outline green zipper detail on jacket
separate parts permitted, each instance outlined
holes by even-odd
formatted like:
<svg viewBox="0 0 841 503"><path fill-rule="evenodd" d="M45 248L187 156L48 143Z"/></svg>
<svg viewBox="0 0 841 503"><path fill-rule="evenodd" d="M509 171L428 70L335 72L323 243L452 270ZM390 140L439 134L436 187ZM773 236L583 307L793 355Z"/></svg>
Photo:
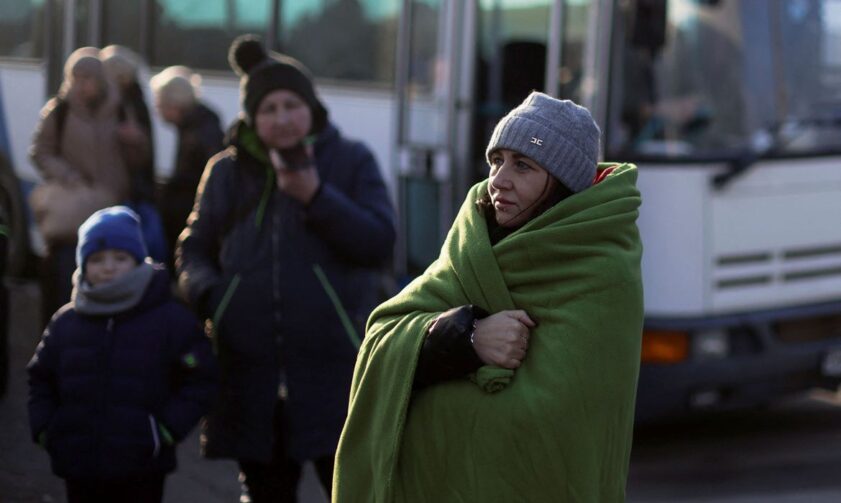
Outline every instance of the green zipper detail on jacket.
<svg viewBox="0 0 841 503"><path fill-rule="evenodd" d="M361 340L358 335L349 316L344 308L338 295L327 278L320 265L316 264L313 269L321 284L331 301L340 319L350 341L357 350L361 345Z"/></svg>
<svg viewBox="0 0 841 503"><path fill-rule="evenodd" d="M273 186L275 183L275 175L274 170L270 167L266 168L267 173L266 180L260 202L258 205L255 217L255 227L259 230L261 227L265 213L272 191Z"/></svg>
<svg viewBox="0 0 841 503"><path fill-rule="evenodd" d="M235 274L231 280L221 300L214 313L212 320L212 333L213 349L215 354L218 354L217 337L218 326L231 299L241 280L240 274Z"/></svg>

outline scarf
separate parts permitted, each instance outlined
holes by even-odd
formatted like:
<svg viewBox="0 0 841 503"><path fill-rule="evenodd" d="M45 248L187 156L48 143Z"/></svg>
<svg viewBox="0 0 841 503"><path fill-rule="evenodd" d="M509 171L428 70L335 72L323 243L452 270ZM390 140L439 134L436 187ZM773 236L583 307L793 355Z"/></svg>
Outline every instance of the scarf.
<svg viewBox="0 0 841 503"><path fill-rule="evenodd" d="M485 218L474 203L487 187L487 180L472 187L436 260L425 273L372 313L356 364L347 419L338 448L333 486L334 503L377 502L468 502L553 501L604 502L623 501L630 453L643 317L640 264L641 248L636 222L641 198L635 186L637 171L633 165L600 166L604 176L599 183L560 202L492 246ZM538 325L531 333L529 350L522 366L514 372L487 366L471 377L432 386L412 395L413 374L428 325L444 310L466 304L475 304L492 313L523 308Z"/></svg>
<svg viewBox="0 0 841 503"><path fill-rule="evenodd" d="M113 281L94 286L81 278L81 270L77 268L73 276L73 290L71 298L75 310L80 314L91 315L108 316L124 312L138 305L142 298L155 273L155 267L150 262L143 262L129 272Z"/></svg>

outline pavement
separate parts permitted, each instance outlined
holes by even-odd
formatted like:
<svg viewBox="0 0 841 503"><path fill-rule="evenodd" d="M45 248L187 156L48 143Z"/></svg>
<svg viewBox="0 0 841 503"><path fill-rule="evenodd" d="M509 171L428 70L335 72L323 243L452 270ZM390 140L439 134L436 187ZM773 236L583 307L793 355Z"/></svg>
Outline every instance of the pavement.
<svg viewBox="0 0 841 503"><path fill-rule="evenodd" d="M40 339L39 320L40 293L36 284L31 282L8 282L10 293L10 320L9 335L11 364L9 388L0 401L0 503L49 503L66 501L63 481L52 474L47 453L30 440L26 407L27 391L25 367ZM234 461L203 460L198 451L198 434L196 430L178 448L179 467L166 481L164 503L233 503L239 501L240 485L237 479L238 470ZM304 503L326 503L327 499L320 487L311 466L306 465L299 493L299 502Z"/></svg>

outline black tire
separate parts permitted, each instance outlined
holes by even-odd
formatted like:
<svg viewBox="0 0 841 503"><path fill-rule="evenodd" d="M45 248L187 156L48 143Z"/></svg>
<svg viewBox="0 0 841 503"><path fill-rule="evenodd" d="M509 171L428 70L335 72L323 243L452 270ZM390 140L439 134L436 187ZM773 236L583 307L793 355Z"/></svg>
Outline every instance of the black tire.
<svg viewBox="0 0 841 503"><path fill-rule="evenodd" d="M9 228L6 268L6 277L19 277L23 276L31 256L29 245L29 233L26 207L21 192L20 182L7 159L0 152L0 216Z"/></svg>

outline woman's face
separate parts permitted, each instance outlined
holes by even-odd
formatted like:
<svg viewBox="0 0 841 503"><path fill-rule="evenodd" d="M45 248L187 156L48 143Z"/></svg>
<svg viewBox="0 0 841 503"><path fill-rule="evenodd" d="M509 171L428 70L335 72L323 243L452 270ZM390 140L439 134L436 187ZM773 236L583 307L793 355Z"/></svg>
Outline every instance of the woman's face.
<svg viewBox="0 0 841 503"><path fill-rule="evenodd" d="M500 149L493 152L489 157L490 167L488 190L494 208L496 221L501 227L512 228L519 227L528 221L553 191L558 182L544 169L535 161L515 151L504 149Z"/></svg>
<svg viewBox="0 0 841 503"><path fill-rule="evenodd" d="M73 74L73 80L72 87L84 103L94 103L99 99L103 91L101 81L95 76L85 72L77 72Z"/></svg>
<svg viewBox="0 0 841 503"><path fill-rule="evenodd" d="M255 123L257 135L268 148L283 149L290 148L300 143L309 132L312 126L312 113L306 103L297 93L283 89L270 92L263 98L258 107L255 116Z"/></svg>

